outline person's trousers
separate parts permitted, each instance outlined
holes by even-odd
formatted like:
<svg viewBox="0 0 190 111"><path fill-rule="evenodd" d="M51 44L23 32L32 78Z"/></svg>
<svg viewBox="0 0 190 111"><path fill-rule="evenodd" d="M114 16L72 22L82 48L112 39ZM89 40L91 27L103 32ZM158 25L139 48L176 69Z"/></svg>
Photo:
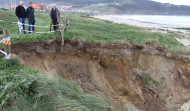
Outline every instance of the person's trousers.
<svg viewBox="0 0 190 111"><path fill-rule="evenodd" d="M18 22L22 23L22 25L21 25L23 29L22 29L24 34L26 34L25 27L25 19L23 18L18 18ZM20 32L21 28L20 30L21 26L20 28L19 26L18 30L19 34ZM20 24L19 23L19 25L20 25Z"/></svg>
<svg viewBox="0 0 190 111"><path fill-rule="evenodd" d="M54 20L52 21L54 30L55 31L59 30L58 29L58 24L57 20Z"/></svg>
<svg viewBox="0 0 190 111"><path fill-rule="evenodd" d="M32 28L32 32L36 31L35 30L35 25L34 27L35 23L29 23L28 30L30 34L31 32L31 26Z"/></svg>

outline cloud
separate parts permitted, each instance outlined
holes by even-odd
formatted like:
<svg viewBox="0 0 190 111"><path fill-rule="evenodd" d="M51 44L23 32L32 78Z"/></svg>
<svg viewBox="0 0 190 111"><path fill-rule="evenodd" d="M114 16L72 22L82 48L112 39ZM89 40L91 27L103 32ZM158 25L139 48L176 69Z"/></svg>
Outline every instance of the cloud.
<svg viewBox="0 0 190 111"><path fill-rule="evenodd" d="M189 5L190 7L190 0L152 0L155 1L163 3L169 3L177 5Z"/></svg>

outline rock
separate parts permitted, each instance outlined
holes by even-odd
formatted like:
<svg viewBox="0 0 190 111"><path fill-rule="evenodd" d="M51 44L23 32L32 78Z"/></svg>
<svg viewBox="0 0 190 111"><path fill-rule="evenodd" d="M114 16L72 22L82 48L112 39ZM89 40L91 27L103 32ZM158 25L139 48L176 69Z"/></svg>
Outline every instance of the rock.
<svg viewBox="0 0 190 111"><path fill-rule="evenodd" d="M184 105L180 107L182 108L178 109L178 111L190 111L190 101L188 101L189 102L182 104Z"/></svg>
<svg viewBox="0 0 190 111"><path fill-rule="evenodd" d="M128 111L141 111L133 105L134 104L128 103L124 105L124 109Z"/></svg>
<svg viewBox="0 0 190 111"><path fill-rule="evenodd" d="M172 57L172 54L169 52L167 52L166 57Z"/></svg>

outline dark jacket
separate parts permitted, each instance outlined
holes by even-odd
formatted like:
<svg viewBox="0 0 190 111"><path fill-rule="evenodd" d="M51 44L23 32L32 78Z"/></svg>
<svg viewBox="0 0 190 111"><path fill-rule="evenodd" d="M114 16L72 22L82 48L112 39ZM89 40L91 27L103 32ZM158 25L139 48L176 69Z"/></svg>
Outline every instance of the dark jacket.
<svg viewBox="0 0 190 111"><path fill-rule="evenodd" d="M56 18L57 19L57 23L60 23L60 12L56 7L56 11L54 13L53 10L54 12L53 7L50 12L50 19L52 20ZM54 14L56 14L56 17L54 17Z"/></svg>
<svg viewBox="0 0 190 111"><path fill-rule="evenodd" d="M52 10L52 16L51 16L53 20L57 20L57 13L56 15L57 11L56 10Z"/></svg>
<svg viewBox="0 0 190 111"><path fill-rule="evenodd" d="M25 8L19 5L19 6L16 7L16 11L15 12L17 17L20 18L26 18L26 15Z"/></svg>
<svg viewBox="0 0 190 111"><path fill-rule="evenodd" d="M34 8L29 6L26 10L26 16L28 19L29 24L35 23L35 17L34 12L35 14Z"/></svg>

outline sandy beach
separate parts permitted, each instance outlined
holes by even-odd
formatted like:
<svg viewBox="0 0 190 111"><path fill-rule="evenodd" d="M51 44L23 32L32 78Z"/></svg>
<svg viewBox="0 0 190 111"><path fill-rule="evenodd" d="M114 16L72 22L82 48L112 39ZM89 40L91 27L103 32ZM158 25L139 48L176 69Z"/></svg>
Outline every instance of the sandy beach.
<svg viewBox="0 0 190 111"><path fill-rule="evenodd" d="M147 28L149 30L153 32L170 33L175 33L180 35L180 37L176 37L176 41L177 40L183 44L185 46L186 46L190 47L190 30L187 30L183 29L183 27L173 26L175 25L162 24L150 22L145 21L135 20L130 18L124 19L119 19L118 17L114 17L117 15L105 15L101 16L92 16L95 18L111 21L115 23L124 24L132 25L135 26ZM178 29L178 28L182 28L182 29Z"/></svg>

